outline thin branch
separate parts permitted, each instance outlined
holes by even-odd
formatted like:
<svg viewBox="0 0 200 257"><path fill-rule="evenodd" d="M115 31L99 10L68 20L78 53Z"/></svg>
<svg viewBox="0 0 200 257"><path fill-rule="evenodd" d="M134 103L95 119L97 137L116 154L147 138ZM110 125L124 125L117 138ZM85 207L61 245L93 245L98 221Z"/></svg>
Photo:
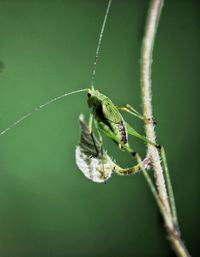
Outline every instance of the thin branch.
<svg viewBox="0 0 200 257"><path fill-rule="evenodd" d="M157 192L154 184L149 174L144 166L141 158L139 154L137 153L136 155L136 159L138 163L139 166L140 164L140 168L142 171L148 185L153 195L155 200L159 207L162 213L163 212L164 214L164 208L162 202L160 200L159 196Z"/></svg>
<svg viewBox="0 0 200 257"><path fill-rule="evenodd" d="M156 137L154 129L153 120L152 102L151 91L151 71L152 55L157 26L163 3L163 1L159 0L153 0L150 7L148 17L145 36L143 40L142 50L141 67L141 78L142 92L143 108L145 121L145 126L147 138L156 144ZM148 151L152 161L152 165L155 171L155 177L159 195L164 207L167 214L168 219L168 223L171 229L174 227L170 218L171 214L170 205L169 207L168 197L166 189L162 166L161 165L159 153L156 147L152 146L153 145L148 144Z"/></svg>
<svg viewBox="0 0 200 257"><path fill-rule="evenodd" d="M152 106L151 83L151 72L152 56L155 38L158 24L160 16L164 1L162 0L151 0L149 9L148 14L145 32L142 45L141 58L141 86L142 90L143 112L145 121L145 125L146 135L149 140L156 143L156 135L154 129L153 113ZM151 159L151 163L154 171L154 175L157 189L160 200L162 204L163 208L159 208L163 217L168 234L173 247L177 255L181 257L186 257L190 256L185 246L180 237L179 231L175 225L173 221L173 217L170 206L167 189L166 188L165 179L163 173L163 169L161 165L160 159L160 155L159 150L154 146L148 143L148 153Z"/></svg>
<svg viewBox="0 0 200 257"><path fill-rule="evenodd" d="M176 206L173 190L170 176L168 166L167 160L164 147L162 147L161 150L161 155L163 166L166 182L168 194L169 194L169 198L172 214L173 218L173 222L178 228L178 220Z"/></svg>

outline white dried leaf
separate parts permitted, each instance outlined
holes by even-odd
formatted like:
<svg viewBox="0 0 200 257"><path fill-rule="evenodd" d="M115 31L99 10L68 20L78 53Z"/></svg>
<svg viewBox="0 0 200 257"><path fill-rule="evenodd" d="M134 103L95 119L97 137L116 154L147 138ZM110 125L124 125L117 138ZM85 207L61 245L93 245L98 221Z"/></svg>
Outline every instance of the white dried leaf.
<svg viewBox="0 0 200 257"><path fill-rule="evenodd" d="M81 137L79 145L76 148L76 164L86 177L94 182L101 183L106 182L111 176L113 171L114 165L114 164L111 159L105 151L105 150L101 149L101 146L99 142L93 134L93 139L92 137L88 130L87 124L84 122L84 118L81 114L79 118L81 129Z"/></svg>
<svg viewBox="0 0 200 257"><path fill-rule="evenodd" d="M105 182L111 177L113 168L112 162L109 162L108 159L106 161L99 158L86 155L82 150L80 146L77 146L76 149L76 163L80 170L82 171L86 178L87 178L93 181L94 182L100 183Z"/></svg>

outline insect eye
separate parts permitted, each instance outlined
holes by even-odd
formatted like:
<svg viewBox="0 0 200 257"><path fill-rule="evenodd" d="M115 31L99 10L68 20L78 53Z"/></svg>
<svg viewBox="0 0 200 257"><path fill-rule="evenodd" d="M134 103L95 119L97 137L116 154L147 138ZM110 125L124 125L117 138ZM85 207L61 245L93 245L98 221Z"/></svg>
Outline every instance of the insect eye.
<svg viewBox="0 0 200 257"><path fill-rule="evenodd" d="M91 93L88 93L87 96L90 97L91 97Z"/></svg>

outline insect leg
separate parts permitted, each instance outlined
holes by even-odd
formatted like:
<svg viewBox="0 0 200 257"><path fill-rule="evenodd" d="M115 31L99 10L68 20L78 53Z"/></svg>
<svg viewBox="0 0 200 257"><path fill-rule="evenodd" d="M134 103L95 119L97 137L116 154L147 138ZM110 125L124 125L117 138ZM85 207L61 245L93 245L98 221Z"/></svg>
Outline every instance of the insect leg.
<svg viewBox="0 0 200 257"><path fill-rule="evenodd" d="M114 167L114 171L119 175L132 175L142 170L141 169L141 168L139 164L138 164L134 166L129 168L124 168Z"/></svg>
<svg viewBox="0 0 200 257"><path fill-rule="evenodd" d="M90 114L88 126L89 134L90 134L96 151L96 156L98 156L99 152L99 151L96 145L93 134L93 124L94 116L91 112Z"/></svg>
<svg viewBox="0 0 200 257"><path fill-rule="evenodd" d="M88 129L90 134L92 133L93 123L93 121L94 117L92 113L90 113L89 121L88 125Z"/></svg>
<svg viewBox="0 0 200 257"><path fill-rule="evenodd" d="M131 105L127 104L121 107L116 107L120 110L127 112L136 117L142 120L147 123L154 123L152 124L157 125L157 122L153 119L147 119L135 109L134 109Z"/></svg>
<svg viewBox="0 0 200 257"><path fill-rule="evenodd" d="M150 159L151 158L147 157L141 162L143 163L138 163L137 165L127 168L122 168L118 166L115 167L115 172L120 175L132 175L137 173L141 171L142 171L142 170L141 166L142 164L144 169L148 169L150 165Z"/></svg>
<svg viewBox="0 0 200 257"><path fill-rule="evenodd" d="M117 107L119 110L127 112L138 118L142 120L144 120L144 116L142 115L130 105L128 104L127 104L123 106L117 106Z"/></svg>
<svg viewBox="0 0 200 257"><path fill-rule="evenodd" d="M121 141L108 126L102 122L99 122L98 125L99 129L105 133L103 134L105 134L120 146L120 148L124 149L133 156L137 155L136 154L136 152L128 145L130 144L123 144Z"/></svg>
<svg viewBox="0 0 200 257"><path fill-rule="evenodd" d="M94 122L98 135L99 140L101 147L101 153L103 157L103 139L101 134L96 120L94 120Z"/></svg>
<svg viewBox="0 0 200 257"><path fill-rule="evenodd" d="M133 127L126 122L126 125L128 134L129 134L138 138L144 141L145 142L150 144L160 149L161 146L151 141L143 135L139 134Z"/></svg>
<svg viewBox="0 0 200 257"><path fill-rule="evenodd" d="M104 164L103 160L104 156L103 145L103 139L99 129L98 124L96 120L94 120L94 122L98 135L100 145L100 149L102 161L102 169L104 172Z"/></svg>

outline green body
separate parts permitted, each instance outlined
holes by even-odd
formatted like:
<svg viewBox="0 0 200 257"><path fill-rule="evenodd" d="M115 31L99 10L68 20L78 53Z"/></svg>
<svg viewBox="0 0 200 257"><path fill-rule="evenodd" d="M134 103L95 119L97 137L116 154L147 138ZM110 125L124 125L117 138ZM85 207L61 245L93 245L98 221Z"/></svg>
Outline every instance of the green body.
<svg viewBox="0 0 200 257"><path fill-rule="evenodd" d="M99 128L104 131L103 132L107 134L110 133L110 137L117 143L121 146L124 145L122 146L128 147L128 134L125 120L124 119L118 109L108 97L103 94L102 94L97 90L93 90L93 89L88 91L88 104L91 109L95 119L97 121Z"/></svg>
<svg viewBox="0 0 200 257"><path fill-rule="evenodd" d="M92 116L94 117L97 127L101 129L105 134L116 142L120 148L122 148L134 155L135 151L129 146L128 141L128 134L132 135L144 141L144 142L149 143L157 147L160 147L149 140L144 136L139 133L131 126L125 121L121 113L120 113L119 109L126 111L128 110L126 109L118 107L106 96L93 88L88 90L88 104L92 111ZM137 117L138 117L138 113L140 119L144 119L137 111L132 108L133 111L127 111Z"/></svg>

